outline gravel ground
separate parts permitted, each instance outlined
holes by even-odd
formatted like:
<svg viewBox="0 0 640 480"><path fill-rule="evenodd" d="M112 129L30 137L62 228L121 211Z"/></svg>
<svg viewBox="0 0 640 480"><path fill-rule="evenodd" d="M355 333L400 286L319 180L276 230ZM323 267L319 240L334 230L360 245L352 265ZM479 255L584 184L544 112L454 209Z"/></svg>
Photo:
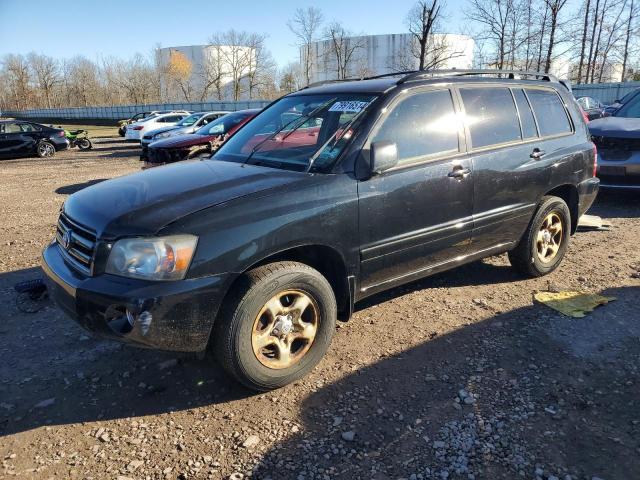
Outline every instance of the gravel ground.
<svg viewBox="0 0 640 480"><path fill-rule="evenodd" d="M60 152L53 160L25 159L0 162L0 386L0 478L143 479L247 478L274 479L560 479L640 479L640 249L639 194L602 194L591 211L612 222L611 230L577 233L559 270L543 279L521 280L510 270L505 256L495 257L379 295L359 305L353 319L339 327L328 357L305 379L278 391L256 395L233 383L213 363L190 356L136 349L90 337L45 300L29 305L40 309L35 314L21 311L12 287L19 280L37 277L40 251L52 236L59 207L67 195L91 183L138 170L137 149L116 139L97 140L93 152ZM617 300L582 319L566 318L531 300L535 290L580 289L615 296Z"/></svg>

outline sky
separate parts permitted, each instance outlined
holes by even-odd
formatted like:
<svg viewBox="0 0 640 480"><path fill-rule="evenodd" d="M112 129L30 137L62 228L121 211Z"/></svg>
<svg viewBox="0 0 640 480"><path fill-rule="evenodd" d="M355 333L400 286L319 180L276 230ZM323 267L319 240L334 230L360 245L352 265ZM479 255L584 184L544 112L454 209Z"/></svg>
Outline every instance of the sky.
<svg viewBox="0 0 640 480"><path fill-rule="evenodd" d="M300 0L241 0L237 1L151 0L110 0L86 1L79 4L41 0L0 0L0 57L6 54L24 54L33 51L57 58L69 58L79 54L94 60L111 56L127 59L136 53L149 54L157 43L164 47L204 44L213 33L233 29L267 34L267 46L280 67L299 58L295 38L286 24L297 7L318 6L322 9L326 21L337 20L354 33L377 34L406 32L405 17L415 0L326 0L319 2ZM458 33L462 18L461 7L464 0L448 0L450 33Z"/></svg>

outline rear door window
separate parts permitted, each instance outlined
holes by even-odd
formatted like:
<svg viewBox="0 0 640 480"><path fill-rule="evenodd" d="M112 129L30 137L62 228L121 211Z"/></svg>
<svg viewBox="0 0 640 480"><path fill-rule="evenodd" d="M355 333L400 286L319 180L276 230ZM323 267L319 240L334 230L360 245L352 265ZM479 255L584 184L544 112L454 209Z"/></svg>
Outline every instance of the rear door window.
<svg viewBox="0 0 640 480"><path fill-rule="evenodd" d="M445 89L414 94L400 101L386 118L372 139L372 143L378 141L391 141L396 143L398 150L400 163L407 163L425 156L446 153L456 153L459 149L459 126L450 91Z"/></svg>
<svg viewBox="0 0 640 480"><path fill-rule="evenodd" d="M471 136L472 148L476 149L521 140L521 135L517 112L512 95L508 88L461 88L460 92L466 112L466 120Z"/></svg>
<svg viewBox="0 0 640 480"><path fill-rule="evenodd" d="M549 136L561 134L571 133L572 129L563 104L559 96L555 91L539 89L525 89L526 93L528 97L536 117L541 136Z"/></svg>
<svg viewBox="0 0 640 480"><path fill-rule="evenodd" d="M537 137L538 134L534 117L528 101L522 89L513 89L512 91L516 101L522 129L522 134L525 139Z"/></svg>

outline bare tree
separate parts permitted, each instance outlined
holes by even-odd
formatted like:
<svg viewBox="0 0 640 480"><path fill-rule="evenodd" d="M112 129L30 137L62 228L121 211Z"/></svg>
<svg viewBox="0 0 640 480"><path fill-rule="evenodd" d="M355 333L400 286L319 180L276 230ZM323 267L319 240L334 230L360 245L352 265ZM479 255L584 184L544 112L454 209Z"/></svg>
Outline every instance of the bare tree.
<svg viewBox="0 0 640 480"><path fill-rule="evenodd" d="M310 6L305 9L299 8L296 11L293 18L287 22L288 27L297 38L302 49L301 64L307 86L310 83L313 64L312 45L318 38L323 21L323 15L320 9Z"/></svg>
<svg viewBox="0 0 640 480"><path fill-rule="evenodd" d="M352 33L345 29L341 23L334 21L325 28L325 37L329 42L329 48L327 53L331 59L337 75L337 79L345 79L349 77L354 63L357 58L357 53L364 47L364 43L361 37L355 37Z"/></svg>
<svg viewBox="0 0 640 480"><path fill-rule="evenodd" d="M12 98L13 108L18 109L25 108L29 106L31 94L29 69L26 59L21 55L16 55L8 54L3 59L2 64L5 76L7 82L5 88L9 91Z"/></svg>
<svg viewBox="0 0 640 480"><path fill-rule="evenodd" d="M515 0L470 0L470 6L466 14L467 19L477 24L480 28L479 36L481 39L492 43L495 50L495 65L499 70L504 67L508 52L509 40L509 26L515 11Z"/></svg>
<svg viewBox="0 0 640 480"><path fill-rule="evenodd" d="M31 52L27 58L28 62L38 89L45 99L45 104L47 108L52 108L52 96L54 88L60 81L60 77L59 62L53 58Z"/></svg>
<svg viewBox="0 0 640 480"><path fill-rule="evenodd" d="M250 34L247 43L250 67L247 75L248 83L248 93L249 99L256 98L256 94L263 94L267 89L271 89L275 82L276 70L276 65L270 53L265 45L266 35L262 34Z"/></svg>
<svg viewBox="0 0 640 480"><path fill-rule="evenodd" d="M567 5L567 0L545 0L545 2L548 7L549 13L550 29L547 54L546 55L545 70L546 74L550 71L553 51L558 40L556 34L558 27L559 19L561 11Z"/></svg>
<svg viewBox="0 0 640 480"><path fill-rule="evenodd" d="M231 96L234 101L240 100L243 90L242 79L250 72L253 67L252 63L252 57L249 51L249 34L231 29L226 32L213 35L208 43L219 46L218 53L222 69L222 77L229 77L231 85Z"/></svg>
<svg viewBox="0 0 640 480"><path fill-rule="evenodd" d="M579 60L579 64L577 78L577 83L581 83L582 79L582 71L584 64L584 58L587 40L587 34L589 23L589 17L591 0L585 0L584 15L584 23L580 49Z"/></svg>
<svg viewBox="0 0 640 480"><path fill-rule="evenodd" d="M408 13L406 20L409 30L418 45L417 54L419 65L419 70L425 70L428 51L428 47L429 41L433 36L434 31L440 18L442 5L438 5L438 0L419 0Z"/></svg>
<svg viewBox="0 0 640 480"><path fill-rule="evenodd" d="M630 42L634 33L637 37L638 28L636 22L640 14L638 10L638 4L633 0L630 1L629 13L626 22L624 46L622 52L622 68L621 81L624 83L629 60Z"/></svg>

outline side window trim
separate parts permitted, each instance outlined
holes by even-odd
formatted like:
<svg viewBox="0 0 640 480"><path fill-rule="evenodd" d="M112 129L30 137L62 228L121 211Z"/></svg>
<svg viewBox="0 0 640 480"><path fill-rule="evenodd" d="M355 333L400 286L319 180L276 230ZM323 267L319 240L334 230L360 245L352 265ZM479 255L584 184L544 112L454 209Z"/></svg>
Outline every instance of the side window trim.
<svg viewBox="0 0 640 480"><path fill-rule="evenodd" d="M525 142L527 141L541 138L539 125L534 111L529 99L526 93L526 89L522 87L514 87L509 89L511 92L518 114L520 125L522 141ZM526 102L531 112L534 122L536 130L536 137L525 137L523 124L522 121L522 117L518 103L516 100L514 92L515 88L521 90L524 96Z"/></svg>
<svg viewBox="0 0 640 480"><path fill-rule="evenodd" d="M424 93L448 90L451 97L453 108L457 117L461 114L461 104L457 90L452 86L417 86L397 95L384 107L385 112L376 119L375 123L368 133L363 149L370 149L371 144L373 139L385 121L399 104L411 96ZM454 158L467 154L467 145L464 122L459 122L458 129L458 146L457 150L449 150L420 156L409 161L405 161L390 169L383 173L396 171L432 162Z"/></svg>
<svg viewBox="0 0 640 480"><path fill-rule="evenodd" d="M539 139L545 138L541 133L541 131L538 120L537 115L534 109L533 108L531 101L528 94L527 93L527 88L522 88L523 93L530 108L531 109L534 120L538 134L539 135L535 138L541 138Z"/></svg>

